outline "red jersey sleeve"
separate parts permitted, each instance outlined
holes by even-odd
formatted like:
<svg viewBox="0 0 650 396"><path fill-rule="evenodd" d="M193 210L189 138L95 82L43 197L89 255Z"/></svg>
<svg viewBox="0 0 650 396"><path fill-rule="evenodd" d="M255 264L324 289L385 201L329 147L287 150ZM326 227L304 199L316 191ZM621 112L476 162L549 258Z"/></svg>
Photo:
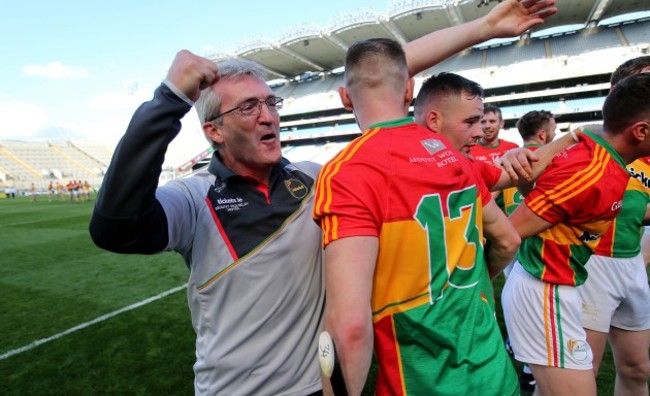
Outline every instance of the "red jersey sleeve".
<svg viewBox="0 0 650 396"><path fill-rule="evenodd" d="M620 177L619 166L614 166L609 162L614 161L604 148L597 146L591 147L585 142L581 142L556 155L551 164L542 174L537 181L534 190L526 197L525 202L532 211L545 220L553 224L557 224L564 221L577 224L589 220L593 220L594 214L607 212L613 201L618 199L608 186L608 179ZM617 211L618 207L611 210ZM604 205L609 207L600 207Z"/></svg>
<svg viewBox="0 0 650 396"><path fill-rule="evenodd" d="M471 159L469 161L476 170L484 182L488 190L491 190L498 181L502 173L502 169L485 162Z"/></svg>
<svg viewBox="0 0 650 396"><path fill-rule="evenodd" d="M460 155L460 160L463 165L464 169L468 169L468 173L471 174L471 178L474 179L476 184L478 188L478 194L481 198L484 207L492 199L492 195L486 181L483 177L483 174L480 167L483 165L474 166L481 162L465 157L464 155ZM497 168L489 164L485 164L485 166L493 168L498 170ZM496 183L496 179L492 184L492 187ZM497 181L500 174L500 170L499 172L499 176L497 176Z"/></svg>
<svg viewBox="0 0 650 396"><path fill-rule="evenodd" d="M363 139L357 139L344 149L348 152L353 152L354 156L348 159L335 159L329 167L324 167L319 176L318 187L315 204L315 219L319 222L324 234L324 246L336 239L352 236L378 236L381 228L384 204L387 199L386 195L389 189L386 169L388 158L384 155L377 155L363 146Z"/></svg>

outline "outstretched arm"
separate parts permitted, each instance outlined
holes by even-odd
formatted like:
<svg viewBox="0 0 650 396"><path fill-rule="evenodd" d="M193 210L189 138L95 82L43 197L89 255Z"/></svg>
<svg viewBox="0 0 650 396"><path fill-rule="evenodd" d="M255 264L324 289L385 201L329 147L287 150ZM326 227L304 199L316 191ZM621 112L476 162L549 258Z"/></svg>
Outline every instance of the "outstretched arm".
<svg viewBox="0 0 650 396"><path fill-rule="evenodd" d="M426 69L473 45L495 38L515 37L522 34L527 30L541 23L548 17L555 14L557 10L554 0L545 0L541 1L533 0L506 0L497 5L485 16L472 21L430 33L420 38L407 43L404 47L406 54L410 77Z"/></svg>
<svg viewBox="0 0 650 396"><path fill-rule="evenodd" d="M562 137L542 146L533 152L523 147L512 149L508 151L497 160L497 164L501 166L503 170L498 182L494 185L493 190L525 185L533 183L541 174L551 162L554 156L577 142L572 135L568 133Z"/></svg>

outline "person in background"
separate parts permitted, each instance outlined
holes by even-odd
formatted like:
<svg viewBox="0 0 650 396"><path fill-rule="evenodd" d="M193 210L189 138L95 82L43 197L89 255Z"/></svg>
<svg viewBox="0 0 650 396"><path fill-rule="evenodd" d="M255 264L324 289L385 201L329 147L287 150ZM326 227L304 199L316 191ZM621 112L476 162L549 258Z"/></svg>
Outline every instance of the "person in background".
<svg viewBox="0 0 650 396"><path fill-rule="evenodd" d="M52 203L52 198L55 191L52 180L50 181L48 185L48 202Z"/></svg>
<svg viewBox="0 0 650 396"><path fill-rule="evenodd" d="M516 126L523 140L523 147L532 151L537 151L554 140L557 126L554 116L551 112L543 110L534 110L525 114L517 121ZM506 214L510 215L523 200L523 197L517 188L508 188L503 190L503 203ZM535 391L536 381L529 365L524 364L519 375L519 382L522 390L529 392ZM504 273L507 277L512 269L512 264L504 269ZM572 138L571 143L575 143ZM568 134L564 137L572 135Z"/></svg>
<svg viewBox="0 0 650 396"><path fill-rule="evenodd" d="M499 134L504 126L504 122L501 109L495 105L485 106L483 116L481 119L481 125L483 132L483 137L478 140L478 144L472 147L469 154L477 160L493 164L497 164L500 157L509 150L519 147L517 144L499 138ZM493 196L501 209L505 212L505 208L501 191L495 191Z"/></svg>
<svg viewBox="0 0 650 396"><path fill-rule="evenodd" d="M30 190L29 188L31 199L31 203L37 203L37 197L36 192L37 190L34 183L31 183Z"/></svg>
<svg viewBox="0 0 650 396"><path fill-rule="evenodd" d="M555 139L557 126L554 116L551 112L543 110L533 110L525 114L517 121L516 126L523 140L523 147L531 151L537 152L540 148L550 143ZM510 215L514 210L524 199L517 188L508 188L503 190L503 204L506 215ZM576 142L572 139L567 139L571 144ZM554 155L560 151L553 150ZM563 148L568 147L563 144ZM571 135L567 133L566 137Z"/></svg>
<svg viewBox="0 0 650 396"><path fill-rule="evenodd" d="M490 105L484 107L483 115L480 121L483 133L483 137L478 140L478 144L471 148L470 153L476 160L492 163L496 163L500 156L507 151L518 146L517 144L499 138L499 132L503 129L504 125L501 109L496 106Z"/></svg>

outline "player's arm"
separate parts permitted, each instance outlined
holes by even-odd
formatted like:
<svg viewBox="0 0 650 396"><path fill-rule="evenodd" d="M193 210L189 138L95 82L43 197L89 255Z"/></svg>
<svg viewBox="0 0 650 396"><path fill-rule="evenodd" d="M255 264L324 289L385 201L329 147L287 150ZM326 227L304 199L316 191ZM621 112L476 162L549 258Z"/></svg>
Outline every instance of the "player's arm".
<svg viewBox="0 0 650 396"><path fill-rule="evenodd" d="M483 207L483 219L484 235L487 241L485 255L487 259L488 269L491 278L496 277L514 258L520 245L521 240L514 227L497 205L494 200L490 200L488 204Z"/></svg>
<svg viewBox="0 0 650 396"><path fill-rule="evenodd" d="M325 247L325 276L326 296L324 327L331 335L334 341L348 392L352 395L359 395L364 387L371 363L373 347L373 331L371 305L370 305L374 272L378 251L378 238L374 237L359 236L339 239L332 242Z"/></svg>
<svg viewBox="0 0 650 396"><path fill-rule="evenodd" d="M95 244L100 248L119 253L153 253L162 251L168 243L167 220L163 209L155 194L167 146L180 130L180 121L177 128L160 129L151 125L161 126L168 117L174 117L179 120L192 107L179 99L175 100L172 93L167 87L161 86L155 91L153 100L142 105L135 113L125 134L118 144L97 196L89 227L90 234ZM161 113L158 109L166 109L166 113Z"/></svg>
<svg viewBox="0 0 650 396"><path fill-rule="evenodd" d="M510 216L509 219L512 224L521 238L521 240L536 235L552 226L553 224L541 218L530 209L525 201L521 204L520 204Z"/></svg>
<svg viewBox="0 0 650 396"><path fill-rule="evenodd" d="M532 27L542 23L544 19L556 13L555 0L534 1L506 0L495 6L487 15L469 22L436 31L408 43L404 47L406 54L410 77L442 61L464 49L493 38L515 37L520 35Z"/></svg>
<svg viewBox="0 0 650 396"><path fill-rule="evenodd" d="M503 170L501 176L495 186L501 189L510 187L531 185L551 162L554 156L575 143L579 132L575 131L576 137L575 139L571 133L564 134L566 135L540 147L534 152L522 147L509 150L500 157L497 163Z"/></svg>

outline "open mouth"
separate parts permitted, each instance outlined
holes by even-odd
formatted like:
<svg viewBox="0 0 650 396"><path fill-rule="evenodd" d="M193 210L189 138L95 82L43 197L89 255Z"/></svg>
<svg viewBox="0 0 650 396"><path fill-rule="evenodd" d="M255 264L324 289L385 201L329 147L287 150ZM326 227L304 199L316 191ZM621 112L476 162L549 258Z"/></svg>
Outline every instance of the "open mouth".
<svg viewBox="0 0 650 396"><path fill-rule="evenodd" d="M261 139L263 141L271 140L276 138L276 134L274 133L267 133L262 136Z"/></svg>

